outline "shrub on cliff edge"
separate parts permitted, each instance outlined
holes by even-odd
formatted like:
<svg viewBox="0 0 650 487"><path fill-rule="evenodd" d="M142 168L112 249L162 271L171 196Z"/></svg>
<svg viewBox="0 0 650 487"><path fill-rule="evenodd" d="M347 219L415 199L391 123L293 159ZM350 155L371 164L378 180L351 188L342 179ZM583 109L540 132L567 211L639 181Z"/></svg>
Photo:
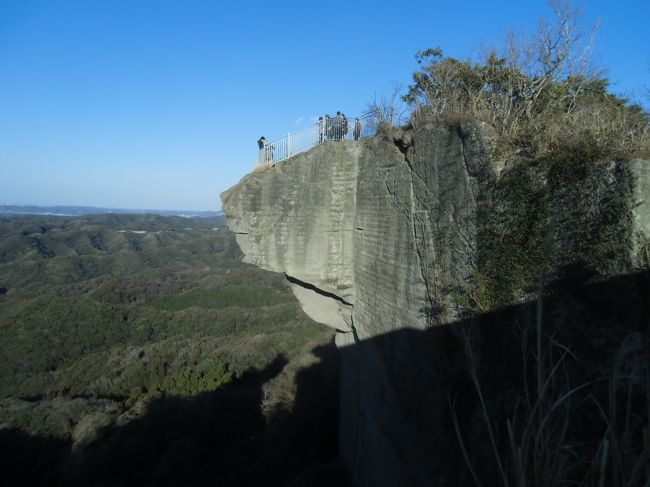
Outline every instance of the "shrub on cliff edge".
<svg viewBox="0 0 650 487"><path fill-rule="evenodd" d="M416 56L421 68L413 74L413 82L403 99L412 107L412 123L431 120L451 121L468 118L485 122L494 128L497 138L493 149L496 157L507 157L513 154L521 154L534 159L553 155L561 157L564 152L580 150L590 159L627 159L650 154L650 136L648 116L639 106L608 92L609 81L592 67L589 59L593 38L580 29L580 11L565 3L551 2L557 22L553 25L540 22L537 32L529 39L510 38L501 49L490 49L479 61L461 60L444 56L440 48L419 51Z"/></svg>

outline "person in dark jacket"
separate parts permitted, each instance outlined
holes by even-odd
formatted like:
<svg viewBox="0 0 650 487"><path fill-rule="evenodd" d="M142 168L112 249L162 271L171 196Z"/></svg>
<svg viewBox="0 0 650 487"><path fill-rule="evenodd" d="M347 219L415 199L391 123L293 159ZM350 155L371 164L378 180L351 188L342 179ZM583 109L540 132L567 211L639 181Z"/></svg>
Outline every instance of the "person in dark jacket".
<svg viewBox="0 0 650 487"><path fill-rule="evenodd" d="M266 144L266 140L264 136L260 137L257 142L259 150L259 154L258 163L261 164L265 162L264 149Z"/></svg>
<svg viewBox="0 0 650 487"><path fill-rule="evenodd" d="M354 139L355 141L359 140L361 133L361 123L359 118L357 117L355 121L353 132Z"/></svg>
<svg viewBox="0 0 650 487"><path fill-rule="evenodd" d="M343 120L341 116L341 112L337 111L332 123L333 140L340 141L342 137L342 128Z"/></svg>

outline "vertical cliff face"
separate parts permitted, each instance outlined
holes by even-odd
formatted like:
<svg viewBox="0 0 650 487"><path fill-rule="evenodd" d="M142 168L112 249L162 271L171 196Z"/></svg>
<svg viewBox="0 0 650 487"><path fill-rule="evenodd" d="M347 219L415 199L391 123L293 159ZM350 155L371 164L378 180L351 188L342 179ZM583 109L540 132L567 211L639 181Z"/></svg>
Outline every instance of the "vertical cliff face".
<svg viewBox="0 0 650 487"><path fill-rule="evenodd" d="M438 126L426 126L417 130L395 134L395 139L377 138L366 141L360 162L357 194L353 268L356 296L355 317L360 323L359 335L364 338L404 327L422 329L458 319L458 313L449 303L451 291L463 286L476 261L477 221L477 200L481 187L496 174L485 156L486 150L476 128L450 128Z"/></svg>
<svg viewBox="0 0 650 487"><path fill-rule="evenodd" d="M245 177L239 184L222 194L224 209L228 216L228 226L236 235L237 241L245 255L244 260L268 270L285 273L305 310L313 319L343 331L350 331L352 324L351 310L355 299L353 259L354 245L354 228L358 167L362 148L360 144L343 141L339 143L324 144L266 171L255 172Z"/></svg>
<svg viewBox="0 0 650 487"><path fill-rule="evenodd" d="M337 329L337 343L342 350L341 419L341 454L353 471L355 485L371 486L420 485L459 485L465 479L456 434L449 414L451 400L465 391L469 382L466 366L467 326L474 327L475 359L483 363L483 370L507 374L512 364L498 353L516 353L520 343L494 332L494 324L529 320L530 283L572 262L575 252L611 274L630 271L648 232L647 163L625 166L604 163L568 176L579 178L562 191L548 192L549 180L563 176L514 161L502 172L489 160L485 132L477 125L451 126L431 125L355 142L329 142L267 170L250 174L222 195L223 207L247 262L285 274L306 312L315 320ZM476 444L484 444L474 398L458 402L466 416L462 428ZM562 206L580 196L583 188L590 205L567 220ZM571 241L571 225L593 232L595 226L606 228L589 243L579 235ZM494 315L496 293L508 294L506 315ZM487 464L479 447L473 460ZM504 401L497 391L495 403ZM611 214L612 200L617 210Z"/></svg>
<svg viewBox="0 0 650 487"><path fill-rule="evenodd" d="M357 142L344 141L324 144L273 168L247 175L238 185L223 193L222 198L230 229L234 232L247 261L266 269L285 273L307 312L317 321L344 331L351 331L355 321L359 339L405 327L420 329L457 318L453 310L440 311L447 298L445 291L460 287L475 264L477 197L481 180L494 177L494 171L486 157L483 142L475 128L451 129L438 126L426 126L414 132L401 132L390 138L379 137Z"/></svg>
<svg viewBox="0 0 650 487"><path fill-rule="evenodd" d="M421 330L458 319L458 312L450 303L452 292L464 285L476 261L476 212L479 187L495 175L477 129L427 126L420 129L356 142L331 142L266 171L249 174L239 184L222 195L224 211L248 262L286 274L306 312L315 320L338 329L337 342L343 350L341 442L342 455L352 467L357 485L426 485L431 479L431 463L426 460L437 447L437 438L417 432L441 413L429 410L401 386L420 383L410 374L439 374L413 354L412 337L405 336L395 341L393 350L380 350L372 339L402 329ZM420 398L440 409L441 404L428 398L429 390Z"/></svg>

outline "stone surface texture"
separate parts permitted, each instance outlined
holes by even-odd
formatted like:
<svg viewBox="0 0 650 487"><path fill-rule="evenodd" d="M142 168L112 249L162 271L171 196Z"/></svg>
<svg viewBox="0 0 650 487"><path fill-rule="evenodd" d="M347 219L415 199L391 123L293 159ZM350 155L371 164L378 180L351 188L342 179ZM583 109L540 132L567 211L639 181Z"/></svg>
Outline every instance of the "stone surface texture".
<svg viewBox="0 0 650 487"><path fill-rule="evenodd" d="M637 262L645 258L647 261L650 256L639 256L640 251L639 247L645 243L646 249L650 248L648 241L650 238L650 162L639 159L630 162L631 168L635 178L632 212L633 216L633 228L635 233L634 244L634 249Z"/></svg>
<svg viewBox="0 0 650 487"><path fill-rule="evenodd" d="M351 467L355 486L401 486L455 485L454 467L444 464L454 435L448 420L449 405L444 381L448 381L455 363L446 340L460 342L459 332L419 334L463 319L463 311L454 296L466 289L477 267L479 214L483 195L507 169L490 162L483 129L474 123L455 127L428 125L415 129L401 130L356 142L328 142L266 170L248 174L239 184L222 194L223 208L247 262L286 274L305 311L317 321L337 329L337 343L342 351L341 404L341 454ZM637 161L631 166L636 178L632 197L635 229L647 235L650 228L650 213L645 198L650 190L650 175L646 161Z"/></svg>
<svg viewBox="0 0 650 487"><path fill-rule="evenodd" d="M308 298L306 310L315 320L347 331L351 329L351 305L354 301L353 282L354 221L355 215L357 175L361 145L343 141L339 143L327 143L271 168L249 174L236 186L222 194L224 208L228 208L228 226L236 235L237 241L245 255L244 260L265 269L284 273L295 281L309 285L312 291L320 290L323 294L305 292L300 296ZM340 316L328 320L332 306L343 311Z"/></svg>

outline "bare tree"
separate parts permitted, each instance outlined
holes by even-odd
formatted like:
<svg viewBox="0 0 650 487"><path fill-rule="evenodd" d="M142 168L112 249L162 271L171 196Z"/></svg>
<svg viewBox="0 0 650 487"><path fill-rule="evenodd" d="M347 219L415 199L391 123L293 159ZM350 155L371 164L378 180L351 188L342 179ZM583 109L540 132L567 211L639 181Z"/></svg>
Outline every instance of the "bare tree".
<svg viewBox="0 0 650 487"><path fill-rule="evenodd" d="M507 66L519 70L525 76L519 77L520 85L513 87L517 93L523 94L525 102L523 107L526 117L533 117L538 104L544 93L552 83L564 83L569 79L573 79L573 88L568 96L574 99L567 104L569 110L575 107L575 100L582 92L582 88L591 81L603 75L603 71L597 68L592 59L599 21L586 28L582 27L584 13L582 7L577 7L564 0L548 0L555 16L553 23L541 19L534 34L528 38L512 31L507 34L504 46L500 51L500 55L506 62ZM490 52L498 52L495 48Z"/></svg>
<svg viewBox="0 0 650 487"><path fill-rule="evenodd" d="M393 83L388 94L385 94L378 97L376 93L371 101L367 105L367 112L374 120L378 128L383 127L391 127L399 125L403 123L408 110L404 103L402 94L404 89L403 85L397 83Z"/></svg>

